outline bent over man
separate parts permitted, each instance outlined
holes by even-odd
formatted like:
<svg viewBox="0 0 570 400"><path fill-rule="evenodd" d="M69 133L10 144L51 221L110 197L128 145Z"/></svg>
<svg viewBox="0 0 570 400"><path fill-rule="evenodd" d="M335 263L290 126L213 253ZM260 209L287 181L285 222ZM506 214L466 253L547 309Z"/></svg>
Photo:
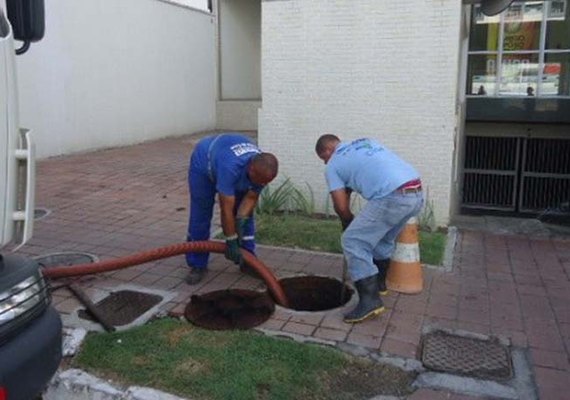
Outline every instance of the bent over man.
<svg viewBox="0 0 570 400"><path fill-rule="evenodd" d="M248 138L238 134L228 133L204 138L197 145L191 157L188 176L190 195L190 212L187 241L201 241L209 239L211 222L216 192L219 196L222 229L226 239L226 258L242 266L241 247L253 253L255 249L253 212L262 188L273 180L278 172L278 162L274 154L261 152L257 146ZM186 256L187 265L192 268L185 282L192 285L200 282L206 273L209 254L189 252Z"/></svg>
<svg viewBox="0 0 570 400"><path fill-rule="evenodd" d="M413 167L377 141L366 138L355 140L351 142L341 142L336 135L326 134L318 139L315 149L318 156L326 165L325 174L335 211L341 219L343 230L342 245L350 274L359 295L359 304L343 318L346 323L360 322L370 317L380 314L384 309L379 293L386 292L385 280L390 258L395 248L395 240L409 219L419 213L423 203L423 197L419 175ZM368 202L355 218L350 209L350 195L353 190L359 193Z"/></svg>

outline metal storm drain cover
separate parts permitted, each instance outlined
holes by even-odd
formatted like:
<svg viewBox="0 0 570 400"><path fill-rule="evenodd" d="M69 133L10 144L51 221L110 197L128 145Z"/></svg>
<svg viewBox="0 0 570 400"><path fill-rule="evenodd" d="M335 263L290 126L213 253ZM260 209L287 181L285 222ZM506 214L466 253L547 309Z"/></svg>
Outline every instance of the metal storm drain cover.
<svg viewBox="0 0 570 400"><path fill-rule="evenodd" d="M51 211L47 209L43 208L35 208L34 211L34 220L39 220L45 217L51 213Z"/></svg>
<svg viewBox="0 0 570 400"><path fill-rule="evenodd" d="M510 352L508 348L494 340L484 340L458 336L439 331L424 335L421 360L425 367L432 370L483 379L506 380L512 378L512 369Z"/></svg>
<svg viewBox="0 0 570 400"><path fill-rule="evenodd" d="M127 290L123 290L112 293L97 303L95 305L100 313L104 314L109 323L114 326L120 326L129 324L157 304L163 299L162 296L135 291ZM93 319L89 312L85 310L81 310L77 313L80 318L93 321Z"/></svg>
<svg viewBox="0 0 570 400"><path fill-rule="evenodd" d="M247 290L234 289L210 292L203 295L193 295L185 310L185 318L196 325L204 328L216 330L247 329L257 326L266 321L271 316L275 309L275 305L272 299L267 292L258 292Z"/></svg>
<svg viewBox="0 0 570 400"><path fill-rule="evenodd" d="M74 252L63 252L59 253L54 253L36 257L34 258L38 263L42 267L47 268L59 266L71 266L75 265L93 263L97 261L97 257L93 255L88 253Z"/></svg>

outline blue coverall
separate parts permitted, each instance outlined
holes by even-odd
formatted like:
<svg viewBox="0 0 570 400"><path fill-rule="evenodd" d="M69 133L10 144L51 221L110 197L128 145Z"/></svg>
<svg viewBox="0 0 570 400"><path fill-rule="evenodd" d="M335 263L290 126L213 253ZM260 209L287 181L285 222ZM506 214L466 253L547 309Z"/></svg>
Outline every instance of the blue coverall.
<svg viewBox="0 0 570 400"><path fill-rule="evenodd" d="M210 229L216 192L226 196L235 196L236 200L234 211L235 216L239 205L247 192L251 190L258 194L264 187L253 183L248 179L247 168L252 157L261 152L249 138L238 134L229 133L220 135L206 137L199 142L191 156L188 175L188 179L190 194L190 214L187 235L187 241L199 241L208 240L210 236ZM241 246L254 254L255 248L255 223L252 215L244 230ZM185 254L188 266L200 269L207 268L210 253L196 253L190 252Z"/></svg>

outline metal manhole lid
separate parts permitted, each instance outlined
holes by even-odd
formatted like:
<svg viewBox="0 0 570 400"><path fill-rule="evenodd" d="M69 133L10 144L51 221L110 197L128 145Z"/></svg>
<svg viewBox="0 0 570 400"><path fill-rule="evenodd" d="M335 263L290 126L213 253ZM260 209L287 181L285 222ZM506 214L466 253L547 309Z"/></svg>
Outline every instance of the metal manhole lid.
<svg viewBox="0 0 570 400"><path fill-rule="evenodd" d="M35 259L41 267L45 268L49 268L59 266L72 266L82 264L94 263L99 260L95 255L87 253L79 252L58 252L45 255L34 257L34 261Z"/></svg>
<svg viewBox="0 0 570 400"><path fill-rule="evenodd" d="M275 304L267 292L259 292L242 289L229 289L211 292L201 295L193 295L185 310L185 318L196 325L208 329L218 330L247 329L260 325L269 319L275 309Z"/></svg>
<svg viewBox="0 0 570 400"><path fill-rule="evenodd" d="M484 340L459 336L437 331L424 336L421 360L425 367L432 370L467 376L482 379L505 380L512 378L512 368L510 352L508 348L494 340Z"/></svg>
<svg viewBox="0 0 570 400"><path fill-rule="evenodd" d="M107 317L109 323L114 326L121 326L129 324L149 310L163 299L161 295L152 294L129 290L120 290L122 291L113 292L100 301L95 304L98 310ZM90 320L94 320L87 310L80 310L78 316L83 319Z"/></svg>

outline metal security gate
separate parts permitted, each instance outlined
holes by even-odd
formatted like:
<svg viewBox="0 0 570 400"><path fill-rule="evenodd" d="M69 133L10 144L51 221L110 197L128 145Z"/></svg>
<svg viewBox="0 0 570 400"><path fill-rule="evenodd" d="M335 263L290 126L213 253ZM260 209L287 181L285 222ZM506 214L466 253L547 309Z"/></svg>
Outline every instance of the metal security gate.
<svg viewBox="0 0 570 400"><path fill-rule="evenodd" d="M564 214L570 212L567 205L570 201L570 140L562 139L544 139L521 137L495 137L467 136L466 141L462 204L463 209L493 210L520 213L538 213L547 212Z"/></svg>
<svg viewBox="0 0 570 400"><path fill-rule="evenodd" d="M524 160L521 175L521 183L519 203L519 211L524 212L538 212L548 210L554 213L558 212L563 213L568 209L568 202L570 202L570 140L552 139L527 139L525 143Z"/></svg>

